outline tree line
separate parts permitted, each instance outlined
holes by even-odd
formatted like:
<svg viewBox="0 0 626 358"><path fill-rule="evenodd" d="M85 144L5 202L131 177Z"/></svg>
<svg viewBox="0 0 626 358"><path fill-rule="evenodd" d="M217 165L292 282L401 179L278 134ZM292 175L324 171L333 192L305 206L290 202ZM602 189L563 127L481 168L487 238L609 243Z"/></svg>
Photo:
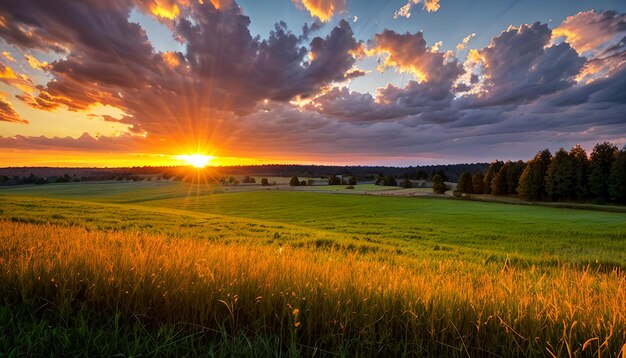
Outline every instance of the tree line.
<svg viewBox="0 0 626 358"><path fill-rule="evenodd" d="M626 146L620 151L616 145L605 141L596 145L589 157L581 145L576 145L568 151L561 147L554 155L547 149L540 151L530 161L493 161L488 168L486 174L465 172L460 176L457 187L458 192L472 194L516 195L523 199L535 201L574 201L583 202L587 201L601 204L610 202L622 204L626 204Z"/></svg>

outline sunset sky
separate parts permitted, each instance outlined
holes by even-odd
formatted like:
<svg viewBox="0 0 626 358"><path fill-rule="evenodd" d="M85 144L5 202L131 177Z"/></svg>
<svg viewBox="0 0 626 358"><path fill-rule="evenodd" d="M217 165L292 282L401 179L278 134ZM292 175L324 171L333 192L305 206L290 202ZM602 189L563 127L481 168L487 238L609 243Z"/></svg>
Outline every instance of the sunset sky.
<svg viewBox="0 0 626 358"><path fill-rule="evenodd" d="M620 146L626 145L626 1L390 0L2 0L0 4L0 166L117 166L181 164L177 156L194 153L215 156L213 164L291 163L408 165L490 161L494 159L528 159L541 148L569 148L579 143L589 150L596 142L610 141Z"/></svg>

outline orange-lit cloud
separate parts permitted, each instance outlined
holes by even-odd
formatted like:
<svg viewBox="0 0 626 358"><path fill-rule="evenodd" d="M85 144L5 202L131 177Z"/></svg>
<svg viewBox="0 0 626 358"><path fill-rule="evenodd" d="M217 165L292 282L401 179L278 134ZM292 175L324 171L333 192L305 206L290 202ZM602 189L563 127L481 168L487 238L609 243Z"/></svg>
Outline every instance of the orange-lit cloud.
<svg viewBox="0 0 626 358"><path fill-rule="evenodd" d="M46 62L42 62L33 56L26 54L24 56L28 63L33 69L44 70L50 65Z"/></svg>
<svg viewBox="0 0 626 358"><path fill-rule="evenodd" d="M549 25L537 23L508 29L493 38L487 47L470 49L464 69L455 51L444 51L437 33L426 33L434 42L427 44L423 33L399 33L388 29L370 38L357 39L371 30L353 34L353 17L323 25L318 20L299 31L279 22L268 35L251 32L251 16L233 2L210 0L148 0L98 1L98 11L85 11L84 3L73 0L5 0L0 6L2 47L10 54L28 53L49 60L49 65L17 55L15 64L5 56L0 71L0 82L29 91L6 98L0 140L1 151L40 152L51 164L63 162L49 153L72 153L71 163L98 162L102 165L157 163L157 156L131 156L135 153L157 153L169 156L198 153L239 158L260 157L267 162L281 158L293 162L337 157L396 156L419 152L460 153L485 153L491 161L494 148L514 148L509 144L524 141L550 142L556 137L571 140L593 126L595 139L611 133L626 132L624 86L626 75L624 47L610 39L599 46L596 58L582 58L568 44L582 40L570 35L567 42L553 40ZM345 9L346 2L301 1L302 8L325 21ZM180 44L168 49L151 37L155 20L169 31ZM378 56L380 70L403 72L406 76L371 73L376 61L365 56ZM438 10L439 1L417 2L426 11ZM145 24L128 16L136 10L150 17ZM26 78L18 69L31 73L29 65L46 71ZM459 50L472 43L471 35L459 43ZM31 121L28 126L17 125L24 117ZM358 19L366 28L371 19ZM367 91L355 90L367 82ZM405 15L416 5L412 0Z"/></svg>
<svg viewBox="0 0 626 358"><path fill-rule="evenodd" d="M164 60L167 65L173 68L175 68L179 66L181 61L180 60L180 56L178 53L169 51L162 54Z"/></svg>
<svg viewBox="0 0 626 358"><path fill-rule="evenodd" d="M34 90L34 85L30 78L24 74L16 74L12 69L12 68L1 63L0 64L0 81L19 89L27 93L32 93Z"/></svg>
<svg viewBox="0 0 626 358"><path fill-rule="evenodd" d="M173 19L177 17L180 13L180 9L175 1L165 0L153 0L152 4L150 4L150 10L155 16L168 19Z"/></svg>
<svg viewBox="0 0 626 358"><path fill-rule="evenodd" d="M594 10L589 10L566 18L561 25L554 29L552 33L553 39L565 38L568 43L581 54L588 52L592 52L592 56L596 56L609 47L618 43L626 36L626 14L622 14L612 11L607 11L599 13Z"/></svg>
<svg viewBox="0 0 626 358"><path fill-rule="evenodd" d="M7 59L12 62L16 62L16 61L9 52L5 51L3 51L1 55Z"/></svg>
<svg viewBox="0 0 626 358"><path fill-rule="evenodd" d="M303 7L308 10L311 16L317 17L320 21L325 22L329 21L335 14L341 13L347 10L347 0L291 0L298 5Z"/></svg>
<svg viewBox="0 0 626 358"><path fill-rule="evenodd" d="M626 14L620 14L612 11L598 12L592 10L567 17L563 23L553 30L552 35L553 42L563 39L568 43L580 54L590 58L576 78L577 83L587 84L604 77L608 76L617 71L626 63L626 56L624 51L626 47Z"/></svg>
<svg viewBox="0 0 626 358"><path fill-rule="evenodd" d="M401 17L410 18L412 6L423 2L423 10L430 12L434 12L438 11L440 7L439 0L407 0L409 1L398 10L394 14L394 19Z"/></svg>
<svg viewBox="0 0 626 358"><path fill-rule="evenodd" d="M411 73L419 82L427 82L433 77L438 77L441 73L441 69L444 65L444 54L438 51L439 45L436 44L432 47L428 47L422 33L410 34L409 33L401 34L389 30L385 30L380 34L376 34L374 38L370 43L368 48L365 53L370 56L382 56L381 71L385 68L395 68L400 72L404 72Z"/></svg>
<svg viewBox="0 0 626 358"><path fill-rule="evenodd" d="M27 124L29 122L21 117L16 111L12 104L6 99L6 94L0 91L0 121L8 122L21 123Z"/></svg>
<svg viewBox="0 0 626 358"><path fill-rule="evenodd" d="M476 33L472 33L464 38L460 43L456 45L456 49L457 51L461 51L464 50L471 39L476 36Z"/></svg>

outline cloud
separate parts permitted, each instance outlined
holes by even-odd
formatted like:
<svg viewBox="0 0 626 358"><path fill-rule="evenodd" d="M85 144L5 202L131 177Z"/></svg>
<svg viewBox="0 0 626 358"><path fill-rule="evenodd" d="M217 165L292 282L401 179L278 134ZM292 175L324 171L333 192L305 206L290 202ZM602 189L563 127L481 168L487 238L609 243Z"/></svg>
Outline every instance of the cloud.
<svg viewBox="0 0 626 358"><path fill-rule="evenodd" d="M530 25L522 25L518 28L511 27L494 38L488 46L480 50L470 53L470 61L476 61L482 68L481 75L483 82L473 86L479 86L480 90L474 99L477 105L499 105L515 103L523 103L547 94L553 93L571 87L575 82L575 77L584 65L586 60L578 55L567 43L549 46L551 35L551 31L546 24L537 23Z"/></svg>
<svg viewBox="0 0 626 358"><path fill-rule="evenodd" d="M626 36L626 14L621 14L614 11L606 11L599 13L594 10L584 12L580 12L575 15L567 17L559 26L554 29L552 34L555 39L562 37L577 51L581 54L587 54L593 57L600 55L604 51L618 43Z"/></svg>
<svg viewBox="0 0 626 358"><path fill-rule="evenodd" d="M21 117L15 110L12 104L6 100L6 94L0 92L0 121L8 122L21 123L27 124L29 122Z"/></svg>
<svg viewBox="0 0 626 358"><path fill-rule="evenodd" d="M553 30L552 38L554 42L563 39L568 43L580 54L586 56L589 60L581 72L576 78L577 82L588 83L607 76L619 69L626 61L625 51L626 47L626 14L622 14L612 11L606 11L599 13L594 10L581 12L573 16L568 16L563 23Z"/></svg>
<svg viewBox="0 0 626 358"><path fill-rule="evenodd" d="M422 0L407 0L409 1L398 10L394 14L394 19L401 17L410 18L412 6L419 4ZM440 7L439 0L423 0L423 6L423 10L430 12L434 12L438 11Z"/></svg>
<svg viewBox="0 0 626 358"><path fill-rule="evenodd" d="M283 158L287 151L294 159L317 155L335 158L339 155L413 158L491 160L495 153L513 158L529 157L542 146L570 146L579 141L611 140L626 132L624 86L626 79L624 41L610 39L582 54L582 39L557 40L548 25L537 23L504 30L485 47L470 49L464 63L454 51L441 52L439 43L427 44L423 33L401 33L385 29L365 44L355 38L350 22L341 19L334 27L325 28L317 21L296 35L281 21L264 37L250 34L250 19L234 1L145 0L25 1L7 0L0 2L0 16L7 20L0 25L0 35L12 48L39 57L56 51L48 66L33 61L46 75L28 78L5 65L0 65L0 81L27 90L16 98L42 111L58 110L91 111L97 104L120 109L120 116L94 115L98 119L129 125L129 132L115 138L87 134L77 138L60 138L17 136L0 138L0 148L109 152L178 153L216 147L230 156ZM378 57L380 70L407 73L409 78L403 85L383 83L369 94L350 90L350 79L368 75L359 59L369 56ZM138 9L166 26L183 50L157 51L141 26L128 20L133 9ZM22 121L8 101L0 102L3 120ZM603 21L585 21L589 33L602 32ZM471 34L459 44L465 48L470 42ZM621 15L605 16L609 24ZM33 83L34 78L43 78L46 83ZM432 11L436 2L425 2ZM25 59L19 58L18 64L26 67ZM566 20L571 29L575 20Z"/></svg>
<svg viewBox="0 0 626 358"><path fill-rule="evenodd" d="M347 121L358 123L393 120L405 120L413 123L417 121L430 122L444 122L453 120L457 117L451 108L454 97L452 86L456 79L463 73L463 69L455 59L447 58L445 53L439 52L436 47L428 47L422 32L399 34L391 30L385 30L370 41L365 52L371 56L378 56L382 58L381 69L392 68L400 72L410 73L415 77L403 89L390 84L377 90L376 97L351 91L346 88L335 88L313 99L307 108Z"/></svg>
<svg viewBox="0 0 626 358"><path fill-rule="evenodd" d="M160 20L166 22L175 36L186 45L186 52L156 53L140 25L128 21L129 12L136 5L151 11L155 2L112 1L98 4L99 12L86 11L83 2L63 0L52 4L46 1L14 2L2 8L2 16L14 19L13 33L5 35L5 40L26 49L52 49L59 43L68 51L66 56L49 64L45 70L55 79L38 88L38 95L19 95L26 103L39 109L50 110L61 106L78 112L98 103L122 109L127 115L121 121L132 126L135 133L147 133L164 138L178 137L182 140L201 140L191 137L201 137L233 113L244 114L252 110L257 102L267 99L286 102L296 97L310 97L330 83L363 74L353 71L355 53L361 45L355 40L350 24L343 20L324 37L315 37L305 46L300 38L289 31L284 23L278 23L267 39L253 38L249 31L250 20L238 6L227 6L221 1L219 9L211 2L158 2L159 6L178 6L179 14L173 19L156 14ZM24 41L23 28L29 28L28 41Z"/></svg>
<svg viewBox="0 0 626 358"><path fill-rule="evenodd" d="M35 86L29 77L23 74L18 74L14 72L12 68L1 63L0 64L0 81L8 85L19 89L25 92L29 93L33 91Z"/></svg>
<svg viewBox="0 0 626 358"><path fill-rule="evenodd" d="M16 62L16 61L9 52L5 51L3 51L1 55L7 59L12 62Z"/></svg>
<svg viewBox="0 0 626 358"><path fill-rule="evenodd" d="M329 21L335 14L341 13L347 11L347 0L292 0L295 4L307 10L313 17L317 17L320 21L325 22Z"/></svg>
<svg viewBox="0 0 626 358"><path fill-rule="evenodd" d="M464 50L471 39L476 36L476 33L472 33L464 38L460 43L456 45L456 48L457 52L460 51Z"/></svg>
<svg viewBox="0 0 626 358"><path fill-rule="evenodd" d="M392 30L385 29L382 33L375 35L373 40L368 45L367 54L371 56L380 56L382 59L382 68L395 68L400 72L404 72L411 73L419 82L447 83L456 78L462 72L455 58L448 62L445 54L438 51L437 47L428 48L422 32L412 34L408 33L400 34Z"/></svg>
<svg viewBox="0 0 626 358"><path fill-rule="evenodd" d="M0 136L0 147L25 150L65 150L78 151L101 152L139 150L142 146L142 138L138 138L127 135L115 137L94 137L87 133L85 133L77 138L65 137L27 136L18 135L13 137L4 137Z"/></svg>
<svg viewBox="0 0 626 358"><path fill-rule="evenodd" d="M48 67L48 63L44 61L45 62L40 61L36 58L35 57L28 54L25 54L24 56L30 66L34 69L40 70L44 70Z"/></svg>

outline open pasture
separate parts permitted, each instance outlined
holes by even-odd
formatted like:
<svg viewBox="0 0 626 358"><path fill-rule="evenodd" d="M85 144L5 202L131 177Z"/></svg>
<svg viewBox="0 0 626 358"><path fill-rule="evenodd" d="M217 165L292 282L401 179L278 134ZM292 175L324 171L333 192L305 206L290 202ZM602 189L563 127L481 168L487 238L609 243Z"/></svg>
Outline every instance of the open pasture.
<svg viewBox="0 0 626 358"><path fill-rule="evenodd" d="M436 198L391 197L269 190L234 192L173 182L107 183L77 183L0 189L0 278L4 299L0 313L3 330L0 349L37 355L52 350L59 353L148 355L187 352L212 355L378 355L515 356L548 355L617 356L626 342L626 249L626 216L618 213L522 206Z"/></svg>

